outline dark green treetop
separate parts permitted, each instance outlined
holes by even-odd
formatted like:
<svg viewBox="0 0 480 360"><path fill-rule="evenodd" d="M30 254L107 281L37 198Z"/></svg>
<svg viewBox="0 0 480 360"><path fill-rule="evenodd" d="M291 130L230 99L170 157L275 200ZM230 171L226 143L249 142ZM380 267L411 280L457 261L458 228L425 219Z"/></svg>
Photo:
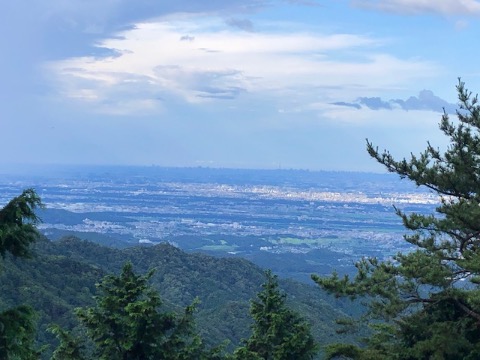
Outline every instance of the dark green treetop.
<svg viewBox="0 0 480 360"><path fill-rule="evenodd" d="M277 276L272 274L271 271L266 271L266 281L262 286L263 290L257 294L257 299L252 300L250 312L254 322L252 326L252 335L245 342L244 346L240 347L236 350L234 355L235 359L250 360L303 360L312 359L317 352L317 346L310 332L310 325L296 313L288 308L285 303L286 299L286 295L279 290L278 285Z"/></svg>
<svg viewBox="0 0 480 360"><path fill-rule="evenodd" d="M96 303L94 307L77 309L76 313L82 324L86 327L88 335L96 346L98 358L107 360L146 360L150 359L185 360L218 359L222 358L221 348L206 350L199 335L195 332L193 315L195 308L195 303L185 308L183 316L179 316L172 312L160 311L162 303L158 293L148 283L154 271L149 272L145 275L136 275L133 271L132 264L128 262L124 266L120 275L107 275L97 286L100 294L95 297ZM66 337L59 333L68 341L60 344L72 354L77 345L71 338Z"/></svg>
<svg viewBox="0 0 480 360"><path fill-rule="evenodd" d="M42 206L41 200L33 189L27 189L20 195L14 198L0 210L0 255L4 258L8 252L16 257L28 257L30 253L30 245L37 239L38 233L35 226L39 220L35 213L35 209ZM41 352L35 348L34 342L36 329L35 322L35 313L30 307L22 305L15 308L5 310L0 313L0 359L10 360L17 359L37 359Z"/></svg>
<svg viewBox="0 0 480 360"><path fill-rule="evenodd" d="M0 210L0 254L3 258L8 252L14 256L19 257L27 257L29 254L29 246L36 240L38 233L35 225L40 221L35 213L35 209L43 206L40 198L33 189L26 189L21 195L14 198Z"/></svg>
<svg viewBox="0 0 480 360"><path fill-rule="evenodd" d="M0 313L0 359L9 360L34 360L39 359L42 349L35 348L36 319L36 315L32 308L23 304L14 308L8 309Z"/></svg>
<svg viewBox="0 0 480 360"><path fill-rule="evenodd" d="M48 330L56 336L57 340L59 340L59 344L52 354L51 360L87 360L85 348L84 340L71 334L70 332L63 329L59 326L55 324L53 324L48 327Z"/></svg>
<svg viewBox="0 0 480 360"><path fill-rule="evenodd" d="M330 358L342 354L352 358L367 359L480 359L480 124L480 108L477 97L465 89L463 82L459 81L458 88L459 108L454 121L444 112L440 124L440 130L451 140L448 148L443 152L428 143L426 150L420 154L398 161L387 151L381 152L367 140L367 152L388 170L414 182L418 186L426 187L438 196L439 203L434 214L405 213L395 209L409 233L403 237L413 248L412 252L399 253L390 261L381 262L374 258L362 260L356 264L358 272L353 281L347 276L340 278L337 274L324 278L314 275L313 279L322 287L340 296L369 296L370 316L383 320L375 325L372 337L366 340L365 348L339 344L330 347Z"/></svg>

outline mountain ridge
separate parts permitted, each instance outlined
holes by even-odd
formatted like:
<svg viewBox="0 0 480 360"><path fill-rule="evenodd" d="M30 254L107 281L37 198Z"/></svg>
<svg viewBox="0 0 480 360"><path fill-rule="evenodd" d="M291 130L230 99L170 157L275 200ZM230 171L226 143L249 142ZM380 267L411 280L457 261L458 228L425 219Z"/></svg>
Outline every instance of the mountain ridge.
<svg viewBox="0 0 480 360"><path fill-rule="evenodd" d="M150 246L140 246L118 249L107 247L73 237L68 237L54 242L42 237L35 245L33 258L26 260L6 258L0 276L1 291L3 295L1 306L13 306L25 303L31 305L39 314L38 343L54 343L52 335L45 331L49 323L57 323L67 328L77 327L73 312L74 307L90 306L95 292L95 284L106 274L119 272L125 262L130 261L136 273L144 273L155 267L155 272L151 280L152 286L158 290L166 308L180 311L182 307L192 303L197 297L200 301L196 315L197 326L206 343L213 345L229 339L231 349L249 336L251 320L248 312L250 299L254 299L264 280L264 270L245 259L214 257L200 253L187 253L167 243ZM321 345L337 340L335 319L346 316L347 303L335 300L324 293L318 288L291 280L280 279L280 287L287 295L288 305L297 311L312 324L312 332Z"/></svg>

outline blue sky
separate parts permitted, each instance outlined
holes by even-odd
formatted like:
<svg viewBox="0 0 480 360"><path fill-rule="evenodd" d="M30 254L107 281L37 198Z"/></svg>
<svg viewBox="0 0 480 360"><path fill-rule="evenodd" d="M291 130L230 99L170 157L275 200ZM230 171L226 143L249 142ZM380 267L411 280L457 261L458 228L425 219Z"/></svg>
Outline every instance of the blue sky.
<svg viewBox="0 0 480 360"><path fill-rule="evenodd" d="M479 50L477 44L480 33L480 0L354 0L350 1L294 0L287 1L259 0L180 0L170 1L16 0L4 3L0 18L0 80L0 150L3 155L0 162L4 168L13 164L91 164L230 167L237 168L294 168L320 170L382 171L381 167L369 158L365 150L365 138L369 138L382 149L387 148L400 157L423 149L427 141L442 147L447 144L437 127L443 107L452 112L457 104L455 86L459 76L474 93L480 90Z"/></svg>

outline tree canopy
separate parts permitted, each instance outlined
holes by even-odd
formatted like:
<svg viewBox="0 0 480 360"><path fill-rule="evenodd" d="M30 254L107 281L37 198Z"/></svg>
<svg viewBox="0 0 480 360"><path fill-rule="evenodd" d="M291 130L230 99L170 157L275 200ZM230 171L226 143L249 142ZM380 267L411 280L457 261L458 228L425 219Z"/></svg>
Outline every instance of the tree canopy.
<svg viewBox="0 0 480 360"><path fill-rule="evenodd" d="M285 303L286 299L286 295L279 290L278 285L277 276L272 274L271 271L266 271L266 280L262 287L263 289L257 295L257 299L252 300L250 312L254 322L252 326L252 335L245 342L244 346L238 348L235 352L235 358L239 360L307 360L312 359L317 352L317 345L312 336L310 330L310 325L295 312L287 307Z"/></svg>
<svg viewBox="0 0 480 360"><path fill-rule="evenodd" d="M183 315L179 316L173 312L160 310L162 304L159 294L148 283L154 271L149 272L145 275L138 275L134 273L132 264L128 261L124 266L120 275L106 275L97 286L99 293L95 298L97 305L87 308L78 308L76 313L80 321L86 328L88 337L95 345L95 355L97 359L120 360L146 360L150 359L183 360L221 359L221 348L206 349L200 337L195 331L193 315L195 308L195 303L186 307ZM71 359L79 360L84 358L80 341L58 327L51 328L57 335L61 342L54 355L58 358L68 355Z"/></svg>
<svg viewBox="0 0 480 360"><path fill-rule="evenodd" d="M35 226L39 220L35 213L35 208L43 206L40 198L33 189L27 189L20 195L14 198L0 210L0 255L4 258L8 252L15 257L28 257L30 253L30 245L37 239L38 233ZM14 308L5 310L0 313L0 358L5 360L16 359L37 359L39 355L39 351L35 349L34 339L36 330L35 321L35 313L30 307L22 305Z"/></svg>
<svg viewBox="0 0 480 360"><path fill-rule="evenodd" d="M403 238L412 245L412 251L395 255L392 260L381 262L374 258L363 259L355 265L359 271L353 280L347 276L340 278L337 274L324 278L314 275L313 279L322 287L339 296L349 296L353 298L364 296L369 298L369 317L382 320L373 326L373 335L366 340L365 347L337 344L330 347L330 358L340 354L353 358L368 359L480 359L480 137L480 108L477 97L466 89L462 81L457 85L459 108L453 121L445 111L439 125L440 129L449 139L449 145L444 152L428 143L424 152L398 161L387 151L381 151L367 140L367 152L388 170L438 195L439 203L434 214L408 213L395 209L408 232Z"/></svg>
<svg viewBox="0 0 480 360"><path fill-rule="evenodd" d="M40 220L35 213L36 208L43 206L40 198L33 189L26 189L21 195L14 198L0 210L0 254L3 258L8 252L14 256L19 257L27 257L29 254L30 245L37 239L38 233L35 226Z"/></svg>

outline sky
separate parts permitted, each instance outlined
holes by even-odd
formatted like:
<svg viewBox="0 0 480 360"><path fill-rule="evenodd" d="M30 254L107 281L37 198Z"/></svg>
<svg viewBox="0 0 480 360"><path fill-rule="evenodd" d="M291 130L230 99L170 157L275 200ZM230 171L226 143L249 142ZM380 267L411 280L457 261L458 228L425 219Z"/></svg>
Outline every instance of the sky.
<svg viewBox="0 0 480 360"><path fill-rule="evenodd" d="M333 170L382 172L383 168L367 155L365 143L367 138L381 149L388 149L398 158L423 151L428 141L441 148L449 143L437 127L444 109L454 117L457 101L456 87L459 77L473 93L480 92L479 46L480 30L480 1L470 0L228 0L163 0L103 0L10 0L2 3L0 14L0 167L40 165L126 165L192 167Z"/></svg>

